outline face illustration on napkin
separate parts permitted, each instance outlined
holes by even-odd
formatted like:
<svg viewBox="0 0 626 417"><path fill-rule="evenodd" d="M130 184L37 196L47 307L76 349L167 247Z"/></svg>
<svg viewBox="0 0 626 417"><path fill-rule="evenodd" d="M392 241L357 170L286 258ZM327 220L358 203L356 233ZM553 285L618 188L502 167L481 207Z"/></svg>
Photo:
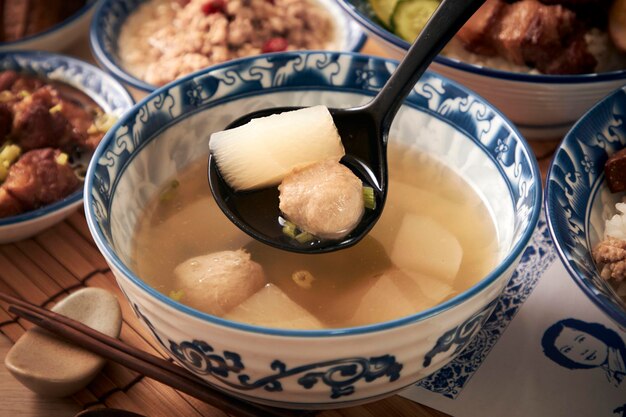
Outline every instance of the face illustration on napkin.
<svg viewBox="0 0 626 417"><path fill-rule="evenodd" d="M589 323L578 319L568 318L555 323L545 331L541 341L544 353L548 358L560 365L569 369L585 369L598 368L605 372L608 381L615 386L619 386L626 376L626 344L616 332L598 323Z"/></svg>

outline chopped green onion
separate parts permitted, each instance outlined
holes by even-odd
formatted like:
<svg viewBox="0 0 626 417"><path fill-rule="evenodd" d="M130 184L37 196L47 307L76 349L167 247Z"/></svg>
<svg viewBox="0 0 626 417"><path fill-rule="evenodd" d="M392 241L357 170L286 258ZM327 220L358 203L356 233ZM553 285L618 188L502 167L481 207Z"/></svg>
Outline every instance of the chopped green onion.
<svg viewBox="0 0 626 417"><path fill-rule="evenodd" d="M164 202L173 200L175 198L176 194L176 190L179 186L180 185L179 181L175 180L172 180L166 189L161 193L160 197L160 201Z"/></svg>
<svg viewBox="0 0 626 417"><path fill-rule="evenodd" d="M88 134L101 133L106 133L117 121L117 117L111 114L105 113L96 116L92 125L88 130Z"/></svg>
<svg viewBox="0 0 626 417"><path fill-rule="evenodd" d="M9 143L0 148L0 182L4 181L8 175L8 171L11 165L18 159L21 154L21 148L17 145Z"/></svg>
<svg viewBox="0 0 626 417"><path fill-rule="evenodd" d="M184 295L184 291L181 289L177 291L175 291L173 290L169 292L169 298L170 298L176 301L181 301Z"/></svg>
<svg viewBox="0 0 626 417"><path fill-rule="evenodd" d="M372 210L376 208L376 202L373 188L365 186L364 188L363 186L363 194L364 204L365 208L370 209Z"/></svg>
<svg viewBox="0 0 626 417"><path fill-rule="evenodd" d="M311 234L307 232L302 232L295 236L295 238L298 242L302 244L307 243L313 240L314 240L314 236Z"/></svg>
<svg viewBox="0 0 626 417"><path fill-rule="evenodd" d="M282 229L283 234L284 234L292 239L296 237L296 225L293 223L289 221L285 221L285 222Z"/></svg>
<svg viewBox="0 0 626 417"><path fill-rule="evenodd" d="M55 159L56 163L59 165L66 165L68 161L68 155L65 153L60 153Z"/></svg>
<svg viewBox="0 0 626 417"><path fill-rule="evenodd" d="M306 289L310 289L315 279L313 275L309 271L305 270L300 270L302 271L297 271L292 274L292 279L296 284L302 288Z"/></svg>
<svg viewBox="0 0 626 417"><path fill-rule="evenodd" d="M62 111L63 109L62 103L59 103L49 109L49 113L51 114L54 114Z"/></svg>

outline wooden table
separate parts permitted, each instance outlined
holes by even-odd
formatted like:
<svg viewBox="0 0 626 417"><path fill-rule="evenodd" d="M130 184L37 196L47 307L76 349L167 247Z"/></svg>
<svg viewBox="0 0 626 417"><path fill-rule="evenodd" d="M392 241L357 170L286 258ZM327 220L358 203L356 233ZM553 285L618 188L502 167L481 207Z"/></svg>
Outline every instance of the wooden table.
<svg viewBox="0 0 626 417"><path fill-rule="evenodd" d="M81 210L67 220L35 237L18 243L0 246L0 290L25 298L42 306L49 307L71 292L84 286L104 288L116 294L122 302L124 317L121 339L152 353L164 355L151 337L138 322L124 301L111 273L90 236ZM12 378L4 366L0 366L0 416L69 417L86 408L110 407L127 409L152 417L186 416L197 417L218 417L226 414L210 406L115 364L109 363L102 372L87 388L70 398L60 399L48 399L35 395ZM354 417L387 416L442 417L446 415L398 396L394 396L380 401L362 406L322 412L319 417ZM13 319L6 311L6 306L0 303L0 358L4 358L11 345L31 326L28 322ZM532 142L544 178L552 153L558 144L557 140ZM74 55L93 62L85 39L68 51ZM384 56L384 52L369 40L364 49L364 53ZM139 98L143 93L134 91L135 98Z"/></svg>

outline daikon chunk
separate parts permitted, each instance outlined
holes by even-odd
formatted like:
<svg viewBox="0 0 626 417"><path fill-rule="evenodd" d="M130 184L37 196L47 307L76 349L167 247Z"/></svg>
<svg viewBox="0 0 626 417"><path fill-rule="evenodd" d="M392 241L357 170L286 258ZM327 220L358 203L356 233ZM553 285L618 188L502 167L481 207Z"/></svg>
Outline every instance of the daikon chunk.
<svg viewBox="0 0 626 417"><path fill-rule="evenodd" d="M436 302L425 295L418 284L417 280L401 271L394 269L383 273L369 289L361 299L358 307L348 323L353 326L364 325L391 320L410 315L434 306Z"/></svg>
<svg viewBox="0 0 626 417"><path fill-rule="evenodd" d="M407 213L404 217L392 248L391 257L392 262L401 269L416 272L441 279L447 283L452 283L457 275L463 256L463 250L456 237L439 223L430 218Z"/></svg>
<svg viewBox="0 0 626 417"><path fill-rule="evenodd" d="M292 169L328 159L339 161L343 156L345 151L329 110L324 106L315 106L255 119L242 126L211 134L209 145L221 174L229 185L237 191L261 188L278 185Z"/></svg>
<svg viewBox="0 0 626 417"><path fill-rule="evenodd" d="M310 313L291 299L277 286L270 283L262 289L226 314L224 318L235 321L244 322L253 325L285 329L320 329L323 327L320 321Z"/></svg>

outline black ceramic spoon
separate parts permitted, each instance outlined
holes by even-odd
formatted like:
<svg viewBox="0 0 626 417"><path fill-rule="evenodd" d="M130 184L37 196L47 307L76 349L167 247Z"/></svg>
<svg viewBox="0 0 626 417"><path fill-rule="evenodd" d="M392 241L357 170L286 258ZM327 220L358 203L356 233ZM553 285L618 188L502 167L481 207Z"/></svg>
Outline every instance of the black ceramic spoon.
<svg viewBox="0 0 626 417"><path fill-rule="evenodd" d="M362 239L372 228L382 213L387 193L387 162L386 149L390 125L399 108L433 59L485 0L443 0L390 78L372 101L361 107L345 109L330 109L334 122L338 129L346 154L341 162L353 171L365 184L374 188L376 200L376 209L367 210L357 227L341 240L314 240L303 244L284 235L282 229L277 186L254 191L236 192L230 188L220 174L213 156L209 155L208 176L212 193L219 207L235 225L254 238L264 243L283 250L302 253L324 253L350 247ZM297 109L297 107L282 107L262 110L240 117L225 128L229 129L242 125L255 118Z"/></svg>

